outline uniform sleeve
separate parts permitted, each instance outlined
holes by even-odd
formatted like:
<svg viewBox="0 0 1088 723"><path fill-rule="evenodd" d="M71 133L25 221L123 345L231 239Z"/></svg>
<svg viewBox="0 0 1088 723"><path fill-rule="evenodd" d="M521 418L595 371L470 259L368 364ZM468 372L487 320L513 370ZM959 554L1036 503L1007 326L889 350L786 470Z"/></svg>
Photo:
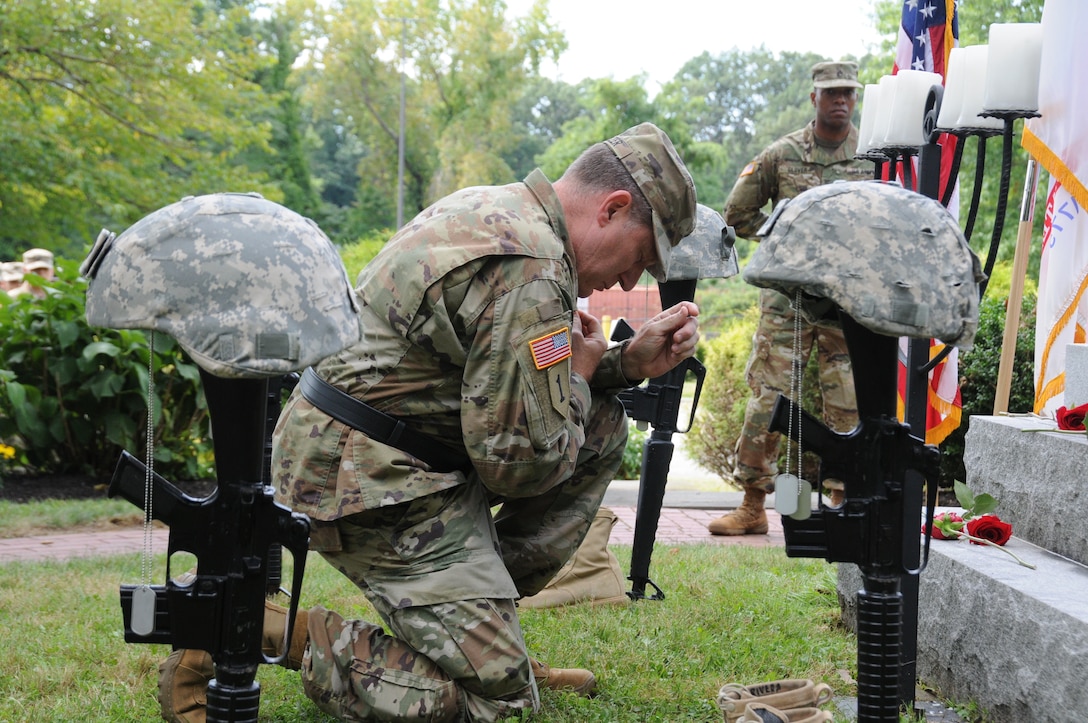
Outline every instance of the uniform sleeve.
<svg viewBox="0 0 1088 723"><path fill-rule="evenodd" d="M774 154L763 152L743 169L726 201L724 214L726 223L734 227L737 235L743 238L756 239L756 233L769 216L763 209L776 194L775 180L777 173L777 163Z"/></svg>
<svg viewBox="0 0 1088 723"><path fill-rule="evenodd" d="M571 329L574 308L563 301L566 295L556 281L538 278L513 288L490 303L482 315L467 359L463 379L462 428L467 452L486 487L494 493L512 498L538 495L571 476L577 456L585 440L584 420L591 401L588 381L571 371Z"/></svg>

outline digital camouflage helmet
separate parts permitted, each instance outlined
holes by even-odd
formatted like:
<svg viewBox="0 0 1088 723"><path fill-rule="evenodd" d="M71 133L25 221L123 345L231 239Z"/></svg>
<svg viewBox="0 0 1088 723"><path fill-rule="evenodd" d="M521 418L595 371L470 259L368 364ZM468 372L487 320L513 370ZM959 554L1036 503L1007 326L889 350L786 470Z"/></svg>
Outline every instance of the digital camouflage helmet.
<svg viewBox="0 0 1088 723"><path fill-rule="evenodd" d="M738 273L738 266L734 248L735 236L734 229L726 224L721 214L706 205L697 204L695 228L689 235L684 237L670 252L664 278L657 280L668 281L731 277Z"/></svg>
<svg viewBox="0 0 1088 723"><path fill-rule="evenodd" d="M882 335L940 339L965 350L971 347L978 323L979 284L984 277L979 262L952 216L936 201L895 184L875 181L842 181L816 187L780 204L759 233L763 239L743 272L744 280L756 286L773 288L792 298L799 289L806 296L800 312L816 315L812 310L828 299L869 330Z"/></svg>
<svg viewBox="0 0 1088 723"><path fill-rule="evenodd" d="M302 369L358 341L362 334L356 299L336 248L314 222L257 194L221 193L187 198L149 214L118 236L103 229L80 271L88 280L86 311L88 324L105 327L151 329L172 335L199 366L218 377L268 377Z"/></svg>

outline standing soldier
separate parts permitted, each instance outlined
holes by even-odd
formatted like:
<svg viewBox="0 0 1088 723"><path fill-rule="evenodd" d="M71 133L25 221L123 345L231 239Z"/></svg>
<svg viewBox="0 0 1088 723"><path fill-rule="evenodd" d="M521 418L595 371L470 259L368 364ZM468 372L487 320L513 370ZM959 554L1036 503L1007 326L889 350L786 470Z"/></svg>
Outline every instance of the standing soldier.
<svg viewBox="0 0 1088 723"><path fill-rule="evenodd" d="M769 216L764 207L819 185L839 180L864 180L872 177L871 163L855 160L859 132L852 122L859 87L856 62L821 62L812 67L813 91L809 94L816 116L808 125L773 142L743 169L725 204L725 217L738 236L757 240L756 233ZM774 489L780 434L768 432L771 413L779 393L789 395L795 340L795 316L788 297L769 289L760 290L760 317L745 375L752 392L746 408L742 431L737 443L733 479L744 488L744 501L736 510L710 522L707 529L714 535L764 534L769 530L764 505L766 494ZM857 412L848 353L838 319L832 316L812 322L801 320L799 342L802 367L816 345L824 421L835 430L848 430L856 426ZM834 480L824 480L830 489L832 504L841 503L842 485Z"/></svg>

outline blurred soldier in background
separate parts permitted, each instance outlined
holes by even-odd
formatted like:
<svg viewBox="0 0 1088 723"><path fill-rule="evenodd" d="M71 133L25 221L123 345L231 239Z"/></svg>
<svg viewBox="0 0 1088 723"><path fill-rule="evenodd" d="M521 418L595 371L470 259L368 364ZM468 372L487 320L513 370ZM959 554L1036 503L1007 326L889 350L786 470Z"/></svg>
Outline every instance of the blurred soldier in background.
<svg viewBox="0 0 1088 723"><path fill-rule="evenodd" d="M0 262L0 289L6 292L16 288L22 283L22 263L18 261Z"/></svg>
<svg viewBox="0 0 1088 723"><path fill-rule="evenodd" d="M34 274L47 281L53 280L55 272L54 265L54 257L51 251L40 248L33 248L23 254L22 268L24 277L28 274ZM9 295L14 298L21 295L30 294L37 298L42 298L46 297L46 291L39 286L33 285L24 279L21 284L8 291Z"/></svg>

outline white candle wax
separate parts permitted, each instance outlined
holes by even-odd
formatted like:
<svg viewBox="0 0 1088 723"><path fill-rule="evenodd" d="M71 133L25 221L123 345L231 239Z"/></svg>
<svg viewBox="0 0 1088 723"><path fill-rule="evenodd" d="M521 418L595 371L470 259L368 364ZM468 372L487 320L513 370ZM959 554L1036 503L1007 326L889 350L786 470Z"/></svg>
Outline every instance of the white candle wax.
<svg viewBox="0 0 1088 723"><path fill-rule="evenodd" d="M885 145L885 137L890 121L897 80L897 76L887 75L881 78L878 85L879 100L873 126L869 149L870 151L883 149Z"/></svg>
<svg viewBox="0 0 1088 723"><path fill-rule="evenodd" d="M982 107L987 111L1019 111L1034 112L1038 110L1039 73L1040 69L1043 37L1041 23L1018 23L990 25L989 38L989 59Z"/></svg>
<svg viewBox="0 0 1088 723"><path fill-rule="evenodd" d="M952 49L949 56L945 78L945 88L937 121L937 129L948 130L954 128L962 108L965 91L965 63L963 55L967 48L957 47Z"/></svg>
<svg viewBox="0 0 1088 723"><path fill-rule="evenodd" d="M976 45L963 48L964 72L964 89L963 104L955 126L956 130L972 130L1003 129L1003 120L997 118L980 116L987 72L989 49L987 45Z"/></svg>
<svg viewBox="0 0 1088 723"><path fill-rule="evenodd" d="M895 147L919 147L924 143L923 122L925 114L925 105L928 94L933 85L941 85L941 76L937 73L907 69L899 71L889 124L885 133L885 145Z"/></svg>
<svg viewBox="0 0 1088 723"><path fill-rule="evenodd" d="M878 110L880 89L878 84L865 84L862 99L862 111L858 139L857 155L863 155L871 149L872 131Z"/></svg>

